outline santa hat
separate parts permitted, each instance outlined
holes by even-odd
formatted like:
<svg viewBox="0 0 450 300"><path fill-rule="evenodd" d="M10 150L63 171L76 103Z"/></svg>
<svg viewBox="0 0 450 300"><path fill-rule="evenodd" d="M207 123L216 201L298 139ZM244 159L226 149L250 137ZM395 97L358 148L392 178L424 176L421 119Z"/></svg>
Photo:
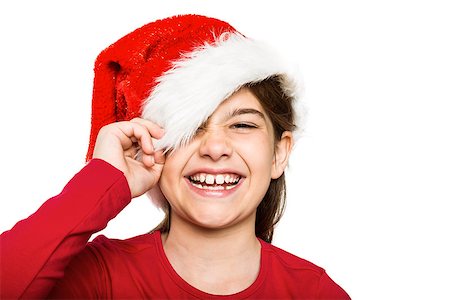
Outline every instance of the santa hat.
<svg viewBox="0 0 450 300"><path fill-rule="evenodd" d="M299 89L289 64L284 63L279 54L264 42L256 41L242 35L226 22L208 17L193 15L181 15L152 22L128 34L101 52L96 61L92 105L92 125L87 160L92 157L95 141L101 127L112 122L127 120L137 117L147 118L165 129L165 136L155 144L155 148L168 150L177 148L188 142L193 136L198 128L214 111L220 103L245 84L260 81L274 75L280 75L284 92L297 98Z"/></svg>

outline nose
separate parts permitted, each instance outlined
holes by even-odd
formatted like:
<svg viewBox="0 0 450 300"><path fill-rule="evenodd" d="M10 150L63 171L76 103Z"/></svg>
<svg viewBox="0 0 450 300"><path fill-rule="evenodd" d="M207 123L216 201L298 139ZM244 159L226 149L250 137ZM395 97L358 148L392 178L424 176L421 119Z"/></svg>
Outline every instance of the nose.
<svg viewBox="0 0 450 300"><path fill-rule="evenodd" d="M215 130L207 129L201 136L201 142L199 150L201 157L208 157L213 160L217 161L224 158L230 157L233 151L233 149L224 130L217 129Z"/></svg>

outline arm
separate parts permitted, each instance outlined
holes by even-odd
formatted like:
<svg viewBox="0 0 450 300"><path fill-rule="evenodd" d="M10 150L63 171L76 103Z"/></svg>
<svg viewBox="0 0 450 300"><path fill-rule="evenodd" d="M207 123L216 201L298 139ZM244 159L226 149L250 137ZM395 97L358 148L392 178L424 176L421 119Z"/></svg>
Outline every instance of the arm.
<svg viewBox="0 0 450 300"><path fill-rule="evenodd" d="M131 194L125 177L122 172L102 160L94 159L85 166L66 186L60 194L48 200L30 217L17 223L12 229L2 234L0 238L1 262L1 296L7 298L38 298L45 297L54 285L64 274L64 270L71 258L82 250L92 234L105 228L108 221L115 217L131 200Z"/></svg>
<svg viewBox="0 0 450 300"><path fill-rule="evenodd" d="M56 281L64 276L64 270L71 259L83 249L92 234L106 227L107 222L116 216L133 198L141 195L152 188L158 182L165 159L163 151L153 151L152 138L162 138L163 130L151 122L141 119L134 120L114 123L102 128L99 133L94 151L93 160L72 179L58 196L50 199L33 215L17 224L9 231L2 234L0 238L0 298L37 298L46 297ZM142 162L134 159L139 147L142 152Z"/></svg>

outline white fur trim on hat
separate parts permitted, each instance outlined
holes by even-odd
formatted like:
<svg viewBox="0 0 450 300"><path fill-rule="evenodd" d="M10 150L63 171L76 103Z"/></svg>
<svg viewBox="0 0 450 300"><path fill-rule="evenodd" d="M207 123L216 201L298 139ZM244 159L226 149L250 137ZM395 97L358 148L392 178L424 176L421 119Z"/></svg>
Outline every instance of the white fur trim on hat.
<svg viewBox="0 0 450 300"><path fill-rule="evenodd" d="M164 128L165 134L162 139L156 141L155 148L169 150L178 148L188 143L195 134L198 128L202 125L221 103L241 87L248 83L260 81L274 75L281 75L283 79L282 83L284 91L295 98L299 97L300 86L296 81L297 76L292 75L291 66L283 61L278 53L266 43L247 38L237 33L227 33L221 35L214 44L204 44L190 53L183 54L181 59L173 62L173 67L157 79L157 84L148 98L144 103L142 117L152 121Z"/></svg>

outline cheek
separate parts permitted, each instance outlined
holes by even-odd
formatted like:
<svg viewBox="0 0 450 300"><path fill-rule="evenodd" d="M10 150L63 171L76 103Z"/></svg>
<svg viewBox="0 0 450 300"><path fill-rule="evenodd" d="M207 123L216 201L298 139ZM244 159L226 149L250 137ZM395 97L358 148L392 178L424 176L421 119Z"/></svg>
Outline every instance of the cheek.
<svg viewBox="0 0 450 300"><path fill-rule="evenodd" d="M167 199L166 191L168 186L170 186L170 180L171 180L169 176L170 173L166 171L166 168L164 168L162 174L161 174L159 182L160 188L163 193L166 197Z"/></svg>
<svg viewBox="0 0 450 300"><path fill-rule="evenodd" d="M175 191L175 187L179 184L178 182L180 178L183 165L182 165L177 156L171 155L166 158L165 164L162 172L160 177L159 184L162 193L163 193L167 200L174 199Z"/></svg>
<svg viewBox="0 0 450 300"><path fill-rule="evenodd" d="M239 141L235 144L237 151L248 166L252 173L258 172L257 176L258 175L265 175L270 176L270 172L273 160L274 154L273 147L273 143L270 138L266 135L256 136L250 139L246 139Z"/></svg>

